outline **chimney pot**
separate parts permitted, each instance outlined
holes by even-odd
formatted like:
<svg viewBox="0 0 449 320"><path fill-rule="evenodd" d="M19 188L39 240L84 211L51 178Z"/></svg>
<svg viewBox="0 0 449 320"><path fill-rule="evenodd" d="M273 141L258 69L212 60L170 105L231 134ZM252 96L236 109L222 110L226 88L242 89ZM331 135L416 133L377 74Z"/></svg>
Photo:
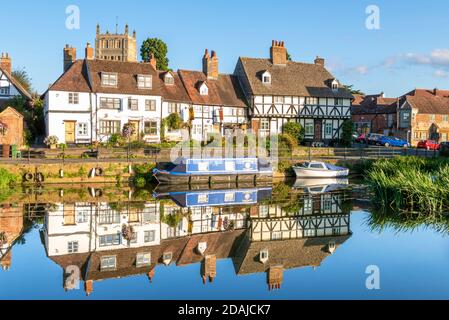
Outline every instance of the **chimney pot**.
<svg viewBox="0 0 449 320"><path fill-rule="evenodd" d="M284 42L278 41L273 41L274 45L270 48L270 54L271 60L274 65L286 65L287 63L287 51L284 45Z"/></svg>
<svg viewBox="0 0 449 320"><path fill-rule="evenodd" d="M208 79L218 79L219 71L218 63L218 59L215 51L213 49L211 52L212 56L212 60L209 54L208 48L207 50L206 48L205 53L205 54L203 58L203 73L205 73L206 74Z"/></svg>

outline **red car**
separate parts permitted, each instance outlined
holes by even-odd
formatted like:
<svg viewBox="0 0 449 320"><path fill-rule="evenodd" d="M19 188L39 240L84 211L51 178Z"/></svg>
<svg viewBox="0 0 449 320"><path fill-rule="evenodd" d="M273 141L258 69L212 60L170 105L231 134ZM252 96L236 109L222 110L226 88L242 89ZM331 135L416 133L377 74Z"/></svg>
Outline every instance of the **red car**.
<svg viewBox="0 0 449 320"><path fill-rule="evenodd" d="M356 138L355 141L355 142L360 143L366 143L366 135L364 134L362 134Z"/></svg>
<svg viewBox="0 0 449 320"><path fill-rule="evenodd" d="M423 140L425 141L420 141L417 146L417 148L419 148L429 150L439 150L440 148L440 144L435 141L431 140Z"/></svg>

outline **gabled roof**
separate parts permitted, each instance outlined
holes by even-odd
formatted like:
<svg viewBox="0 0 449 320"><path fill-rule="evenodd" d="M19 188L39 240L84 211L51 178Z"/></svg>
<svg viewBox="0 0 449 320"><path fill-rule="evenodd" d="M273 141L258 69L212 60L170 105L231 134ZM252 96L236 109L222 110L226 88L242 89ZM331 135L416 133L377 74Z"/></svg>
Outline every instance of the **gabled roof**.
<svg viewBox="0 0 449 320"><path fill-rule="evenodd" d="M445 97L449 97L449 90L431 89L423 89L417 88L403 95L404 96L419 96L430 97L434 96Z"/></svg>
<svg viewBox="0 0 449 320"><path fill-rule="evenodd" d="M8 112L8 111L11 112L17 116L17 117L22 118L23 118L23 115L20 113L15 109L9 106L7 108L0 113L0 117L4 114Z"/></svg>
<svg viewBox="0 0 449 320"><path fill-rule="evenodd" d="M352 104L352 115L371 114L393 114L397 112L398 98L387 98L383 97L383 94L376 94L372 95L354 95L354 100Z"/></svg>
<svg viewBox="0 0 449 320"><path fill-rule="evenodd" d="M412 108L418 109L419 113L424 114L445 114L443 115L449 114L449 98L447 98L436 96L406 96L406 100Z"/></svg>
<svg viewBox="0 0 449 320"><path fill-rule="evenodd" d="M339 88L339 90L334 92L328 85L329 82L336 78L326 70L326 68L320 65L303 63L288 61L286 66L274 65L270 59L240 57L239 62L242 66L249 83L250 89L253 95L269 95L326 97L346 98L351 99L353 98L352 94L347 90L343 88ZM267 71L272 75L271 84L266 84L262 83L261 75Z"/></svg>
<svg viewBox="0 0 449 320"><path fill-rule="evenodd" d="M72 65L67 71L63 74L53 83L48 90L57 91L85 92L91 92L91 88L89 82L89 78L87 70L86 60L76 60Z"/></svg>
<svg viewBox="0 0 449 320"><path fill-rule="evenodd" d="M176 102L180 102L191 103L191 100L178 74L174 72L158 71L161 82L161 94L164 100ZM174 79L174 85L166 85L164 81L164 77L168 72Z"/></svg>
<svg viewBox="0 0 449 320"><path fill-rule="evenodd" d="M31 100L32 98L31 94L10 74L4 70L0 67L0 72L1 72L6 76L8 80L19 92L19 93L27 99Z"/></svg>
<svg viewBox="0 0 449 320"><path fill-rule="evenodd" d="M217 79L207 79L207 76L203 72L195 71L179 70L178 72L192 103L203 105L230 106L237 107L246 107L245 99L237 78L235 76L227 74L220 74ZM198 90L199 84L203 83L205 82L208 88L208 95L201 95Z"/></svg>

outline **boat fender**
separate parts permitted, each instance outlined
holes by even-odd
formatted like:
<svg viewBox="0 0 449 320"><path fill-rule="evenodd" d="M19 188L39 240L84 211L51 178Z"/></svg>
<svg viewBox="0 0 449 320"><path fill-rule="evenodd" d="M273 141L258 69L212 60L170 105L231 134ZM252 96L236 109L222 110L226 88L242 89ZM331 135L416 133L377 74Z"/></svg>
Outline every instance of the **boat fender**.
<svg viewBox="0 0 449 320"><path fill-rule="evenodd" d="M89 176L90 178L94 178L96 174L96 170L94 167L90 172Z"/></svg>
<svg viewBox="0 0 449 320"><path fill-rule="evenodd" d="M24 181L29 182L34 180L34 174L30 172L29 172L25 174L24 173L23 179L24 177Z"/></svg>
<svg viewBox="0 0 449 320"><path fill-rule="evenodd" d="M65 170L61 169L60 168L59 173L60 178L64 178L64 171Z"/></svg>
<svg viewBox="0 0 449 320"><path fill-rule="evenodd" d="M99 177L102 177L104 175L104 171L101 167L97 167L95 170L95 175Z"/></svg>
<svg viewBox="0 0 449 320"><path fill-rule="evenodd" d="M37 173L36 173L35 177L35 181L40 183L44 182L45 179L43 174L39 172Z"/></svg>
<svg viewBox="0 0 449 320"><path fill-rule="evenodd" d="M95 197L102 197L103 193L102 189L96 189L95 192Z"/></svg>
<svg viewBox="0 0 449 320"><path fill-rule="evenodd" d="M89 189L89 193L91 197L95 197L95 189L91 187ZM95 170L94 168L93 170Z"/></svg>

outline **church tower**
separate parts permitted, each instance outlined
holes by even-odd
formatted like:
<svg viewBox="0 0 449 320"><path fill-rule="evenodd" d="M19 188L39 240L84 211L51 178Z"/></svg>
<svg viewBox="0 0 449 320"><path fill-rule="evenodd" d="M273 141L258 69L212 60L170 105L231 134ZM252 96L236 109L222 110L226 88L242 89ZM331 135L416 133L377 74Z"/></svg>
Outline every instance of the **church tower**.
<svg viewBox="0 0 449 320"><path fill-rule="evenodd" d="M95 59L104 60L120 61L129 62L137 62L137 48L136 33L135 30L131 36L129 33L129 28L127 24L125 27L125 32L122 34L117 33L113 34L107 31L103 35L100 30L100 26L97 25L96 33L95 50Z"/></svg>

